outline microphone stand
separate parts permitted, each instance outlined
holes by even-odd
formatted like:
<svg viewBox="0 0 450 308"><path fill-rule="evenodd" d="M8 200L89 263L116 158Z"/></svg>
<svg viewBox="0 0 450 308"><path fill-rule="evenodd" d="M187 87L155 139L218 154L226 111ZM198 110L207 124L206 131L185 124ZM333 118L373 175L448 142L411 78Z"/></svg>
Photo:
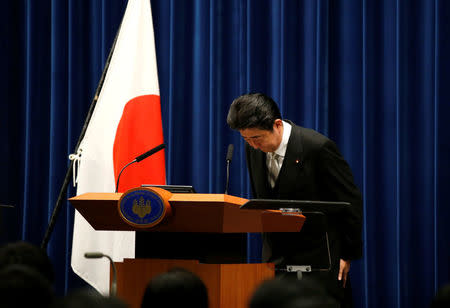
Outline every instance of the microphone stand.
<svg viewBox="0 0 450 308"><path fill-rule="evenodd" d="M118 192L119 184L120 177L125 168L126 168L130 165L137 162L136 159L132 161L124 166L121 170L119 174L117 179L115 193L117 193Z"/></svg>
<svg viewBox="0 0 450 308"><path fill-rule="evenodd" d="M231 160L227 159L226 162L226 183L225 194L228 194L229 181L230 165Z"/></svg>
<svg viewBox="0 0 450 308"><path fill-rule="evenodd" d="M142 154L137 157L132 161L124 166L121 170L118 176L116 183L116 187L115 191L116 193L118 192L119 184L120 177L123 171L130 165L134 163L139 162L154 154L158 152L166 147L167 146L163 143L152 149Z"/></svg>
<svg viewBox="0 0 450 308"><path fill-rule="evenodd" d="M110 293L110 297L115 296L116 296L117 292L117 273L115 265L112 259L109 255L104 254L100 252L86 252L84 256L89 259L99 259L104 257L108 259L112 268L113 272L113 276L111 282Z"/></svg>
<svg viewBox="0 0 450 308"><path fill-rule="evenodd" d="M229 183L230 165L232 158L233 154L234 146L233 144L229 144L227 152L226 161L227 166L226 167L226 179L225 194L228 194Z"/></svg>

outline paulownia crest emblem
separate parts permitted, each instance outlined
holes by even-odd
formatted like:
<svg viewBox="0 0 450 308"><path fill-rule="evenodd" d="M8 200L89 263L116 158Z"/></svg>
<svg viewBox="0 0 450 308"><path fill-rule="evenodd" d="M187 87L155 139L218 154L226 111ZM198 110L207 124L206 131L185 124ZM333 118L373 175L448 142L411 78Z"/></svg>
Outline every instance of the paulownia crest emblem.
<svg viewBox="0 0 450 308"><path fill-rule="evenodd" d="M132 211L141 218L143 218L151 212L151 202L150 200L146 200L141 196L138 202L137 198L133 200L133 202Z"/></svg>

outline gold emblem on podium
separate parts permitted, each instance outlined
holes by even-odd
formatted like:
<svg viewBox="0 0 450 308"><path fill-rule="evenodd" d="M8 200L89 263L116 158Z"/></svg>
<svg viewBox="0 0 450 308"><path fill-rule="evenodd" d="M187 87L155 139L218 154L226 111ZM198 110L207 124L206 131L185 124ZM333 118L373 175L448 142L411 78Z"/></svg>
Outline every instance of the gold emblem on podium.
<svg viewBox="0 0 450 308"><path fill-rule="evenodd" d="M129 190L122 194L118 202L118 210L121 217L126 223L134 227L143 228L151 228L156 226L170 215L172 211L168 201L172 194L164 189L155 187L151 188L138 187Z"/></svg>
<svg viewBox="0 0 450 308"><path fill-rule="evenodd" d="M141 218L143 218L147 215L151 213L152 208L151 207L151 201L149 200L145 200L142 196L139 198L139 202L137 198L133 200L133 202L132 211Z"/></svg>

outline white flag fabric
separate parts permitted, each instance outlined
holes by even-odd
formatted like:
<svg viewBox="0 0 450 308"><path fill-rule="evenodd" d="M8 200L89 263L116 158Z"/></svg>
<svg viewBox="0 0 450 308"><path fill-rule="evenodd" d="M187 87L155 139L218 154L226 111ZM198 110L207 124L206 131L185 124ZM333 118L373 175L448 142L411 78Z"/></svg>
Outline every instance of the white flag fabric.
<svg viewBox="0 0 450 308"><path fill-rule="evenodd" d="M151 9L149 0L129 0L117 38L108 69L95 108L83 139L78 150L81 154L78 176L77 195L89 192L114 192L116 179L121 167L141 154L163 142L158 80ZM72 258L71 262L73 271L104 295L109 292L109 263L107 259L84 259L84 253L98 251L111 256L114 261L121 261L125 258L134 258L135 248L135 232L95 231L76 210L75 217L72 248ZM165 184L164 151L161 151L138 164L134 164L125 170L121 178L119 192L144 184Z"/></svg>

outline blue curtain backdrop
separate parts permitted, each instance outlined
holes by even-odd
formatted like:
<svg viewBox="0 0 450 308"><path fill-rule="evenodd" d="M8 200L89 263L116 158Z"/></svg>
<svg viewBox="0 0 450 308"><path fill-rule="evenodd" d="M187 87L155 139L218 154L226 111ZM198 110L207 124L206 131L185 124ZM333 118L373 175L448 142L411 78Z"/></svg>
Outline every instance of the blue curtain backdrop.
<svg viewBox="0 0 450 308"><path fill-rule="evenodd" d="M450 23L450 2L445 0L306 0L302 1L236 0L152 0L165 140L167 144L167 178L169 184L191 184L200 192L222 193L224 189L225 175L224 159L228 143L234 143L236 148L231 170L231 195L250 197L243 142L237 133L228 129L225 120L229 104L238 95L251 91L265 92L279 102L283 115L301 125L316 129L335 140L352 167L356 181L364 195L364 258L353 263L351 272L356 307L426 307L437 288L450 280L450 211L447 185L450 179ZM23 239L39 245L43 237L68 165L68 155L73 151L108 54L126 6L126 0L20 0L1 2L1 27L0 138L2 142L0 153L0 203L14 204L15 208L1 209L1 243ZM73 210L69 204L64 204L48 249L57 273L57 292L61 294L82 284L70 269ZM253 260L257 259L257 236L252 236L249 245Z"/></svg>

